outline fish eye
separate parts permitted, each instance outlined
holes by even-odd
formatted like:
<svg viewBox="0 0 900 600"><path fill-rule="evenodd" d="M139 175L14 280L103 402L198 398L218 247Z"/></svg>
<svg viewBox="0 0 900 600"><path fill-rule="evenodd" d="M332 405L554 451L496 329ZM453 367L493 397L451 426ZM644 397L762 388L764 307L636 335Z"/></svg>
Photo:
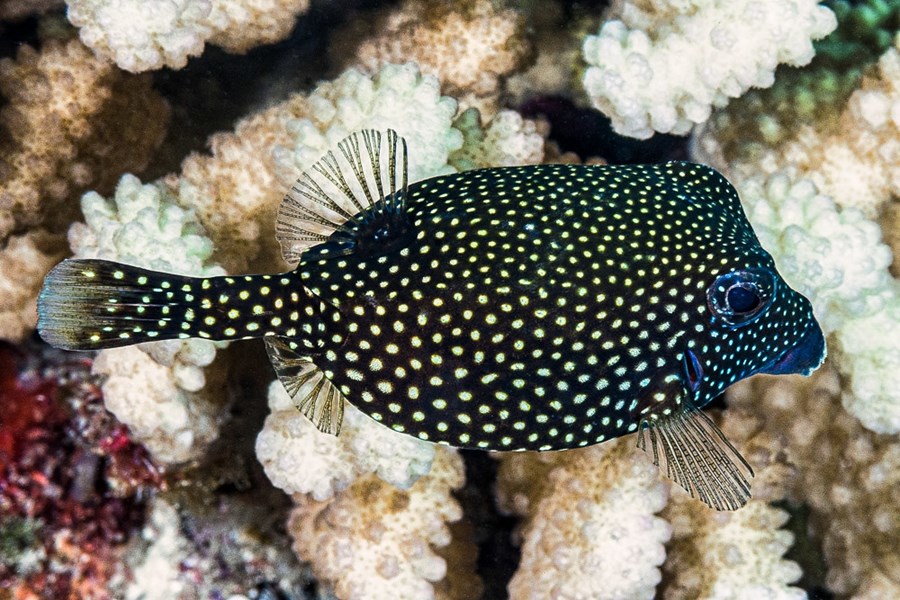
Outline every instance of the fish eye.
<svg viewBox="0 0 900 600"><path fill-rule="evenodd" d="M729 326L737 327L749 324L761 315L771 302L775 291L775 279L770 270L763 268L749 268L726 273L719 276L707 291L708 304L712 314L720 318Z"/></svg>
<svg viewBox="0 0 900 600"><path fill-rule="evenodd" d="M731 308L735 314L742 314L751 312L757 308L761 302L758 287L753 282L743 282L731 286L727 291L725 298L727 306Z"/></svg>

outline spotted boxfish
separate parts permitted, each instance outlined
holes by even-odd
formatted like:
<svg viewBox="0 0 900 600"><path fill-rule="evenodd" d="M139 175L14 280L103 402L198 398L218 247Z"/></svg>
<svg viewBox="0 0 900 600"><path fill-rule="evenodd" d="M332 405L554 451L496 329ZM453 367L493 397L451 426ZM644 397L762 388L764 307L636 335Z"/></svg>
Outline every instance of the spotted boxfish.
<svg viewBox="0 0 900 600"><path fill-rule="evenodd" d="M808 300L784 282L752 231L733 186L713 168L685 162L646 165L598 166L552 164L471 170L408 183L408 145L395 131L354 133L299 177L279 206L276 232L285 260L297 267L283 274L188 277L100 260L65 260L48 274L39 298L39 332L47 342L65 349L98 349L172 338L243 339L263 337L276 373L302 413L324 432L339 433L345 398L377 422L419 439L460 447L505 451L550 451L587 446L632 433L671 479L715 509L737 509L749 499L752 469L701 409L734 382L757 373L811 373L825 359L825 341Z"/></svg>

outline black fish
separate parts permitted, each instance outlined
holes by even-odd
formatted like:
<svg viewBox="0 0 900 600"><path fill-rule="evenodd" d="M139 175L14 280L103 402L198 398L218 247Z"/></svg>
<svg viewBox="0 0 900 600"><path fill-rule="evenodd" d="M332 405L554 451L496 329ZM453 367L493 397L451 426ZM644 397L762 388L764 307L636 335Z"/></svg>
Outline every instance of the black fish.
<svg viewBox="0 0 900 600"><path fill-rule="evenodd" d="M672 478L713 508L735 509L748 500L750 467L699 409L737 380L759 373L811 373L825 358L824 338L807 299L786 285L752 231L733 187L711 167L681 162L634 166L543 165L473 170L406 185L406 143L393 132L364 131L350 136L300 178L280 206L277 234L287 260L299 265L285 274L194 278L156 272L100 260L66 260L49 273L39 299L39 331L50 344L69 349L105 348L162 339L197 337L225 340L263 337L278 375L302 412L324 432L338 433L345 397L374 419L399 431L438 443L491 450L554 450L587 446L640 430L639 441Z"/></svg>

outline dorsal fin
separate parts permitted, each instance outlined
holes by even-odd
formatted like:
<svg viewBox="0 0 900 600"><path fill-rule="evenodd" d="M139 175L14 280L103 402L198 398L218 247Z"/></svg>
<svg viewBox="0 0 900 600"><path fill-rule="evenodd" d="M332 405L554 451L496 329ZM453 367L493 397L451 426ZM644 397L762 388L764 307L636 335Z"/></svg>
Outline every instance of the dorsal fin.
<svg viewBox="0 0 900 600"><path fill-rule="evenodd" d="M659 466L661 471L695 497L716 510L735 510L743 506L750 498L750 485L748 479L753 477L752 468L707 415L687 402L682 409L671 414L643 420L640 425L637 446L652 455L654 463ZM647 436L651 444L648 449Z"/></svg>
<svg viewBox="0 0 900 600"><path fill-rule="evenodd" d="M352 134L340 142L336 153L330 151L300 176L282 201L277 216L276 237L281 245L284 261L295 264L305 250L326 240L337 231L344 231L348 234L340 241L347 246L344 251L352 251L360 233L372 229L378 239L389 239L400 233L395 230L406 226L405 205L408 181L407 172L408 157L406 140L390 129L384 132L373 130L363 130Z"/></svg>
<svg viewBox="0 0 900 600"><path fill-rule="evenodd" d="M341 428L345 398L318 367L314 363L311 357L298 353L299 345L288 338L277 336L270 336L265 338L266 349L271 362L282 384L302 414L311 420L320 431L338 436Z"/></svg>

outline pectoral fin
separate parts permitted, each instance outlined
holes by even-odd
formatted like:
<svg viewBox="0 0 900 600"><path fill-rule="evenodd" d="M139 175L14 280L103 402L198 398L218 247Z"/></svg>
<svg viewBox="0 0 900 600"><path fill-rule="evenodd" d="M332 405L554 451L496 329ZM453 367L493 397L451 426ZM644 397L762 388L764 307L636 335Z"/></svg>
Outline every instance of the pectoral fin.
<svg viewBox="0 0 900 600"><path fill-rule="evenodd" d="M752 468L709 417L697 408L682 405L682 409L669 415L648 417L641 424L638 436L638 447L650 453L662 472L695 497L716 510L735 510L743 506L751 496L749 479L753 477Z"/></svg>
<svg viewBox="0 0 900 600"><path fill-rule="evenodd" d="M299 410L322 432L337 435L340 431L343 416L344 398L340 391L330 382L321 369L316 366L310 356L298 353L299 346L288 338L277 336L265 337L267 353L281 382Z"/></svg>

